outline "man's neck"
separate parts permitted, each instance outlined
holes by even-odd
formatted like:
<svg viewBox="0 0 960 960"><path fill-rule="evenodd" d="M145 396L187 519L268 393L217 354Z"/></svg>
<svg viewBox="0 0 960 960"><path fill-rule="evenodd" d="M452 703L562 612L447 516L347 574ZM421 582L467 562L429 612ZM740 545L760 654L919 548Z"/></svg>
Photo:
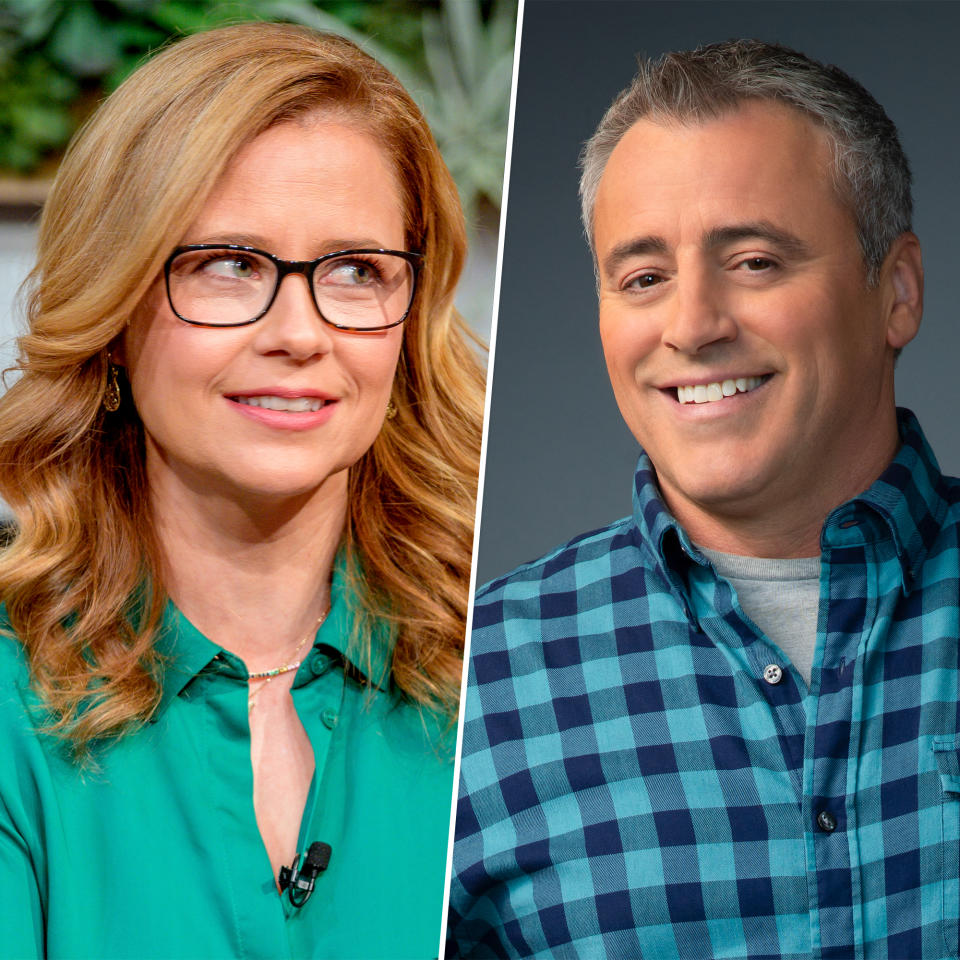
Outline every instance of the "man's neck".
<svg viewBox="0 0 960 960"><path fill-rule="evenodd" d="M695 521L692 530L690 522L677 517L681 524L694 541L699 545L721 553L747 557L784 559L820 556L820 535L826 515L801 523L792 524L789 528L783 523L730 523L724 518L716 518L708 515Z"/></svg>
<svg viewBox="0 0 960 960"><path fill-rule="evenodd" d="M785 496L781 491L767 490L754 497L729 504L701 504L677 495L663 484L660 492L667 506L693 541L710 549L730 554L762 558L793 558L817 556L821 553L820 537L824 522L834 509L868 489L890 463L899 448L899 437L886 454L876 457L872 463L862 462L840 476L825 476L816 489L796 491L794 496Z"/></svg>

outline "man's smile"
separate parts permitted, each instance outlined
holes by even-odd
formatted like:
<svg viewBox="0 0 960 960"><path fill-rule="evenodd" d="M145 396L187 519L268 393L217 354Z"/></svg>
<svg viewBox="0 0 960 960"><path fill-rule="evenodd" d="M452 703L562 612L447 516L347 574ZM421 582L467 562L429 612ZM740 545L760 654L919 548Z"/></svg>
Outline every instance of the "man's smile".
<svg viewBox="0 0 960 960"><path fill-rule="evenodd" d="M699 404L719 401L739 393L748 393L767 381L773 374L766 374L761 376L751 376L731 378L705 383L701 383L690 385L679 385L675 388L678 402L682 404L693 403Z"/></svg>

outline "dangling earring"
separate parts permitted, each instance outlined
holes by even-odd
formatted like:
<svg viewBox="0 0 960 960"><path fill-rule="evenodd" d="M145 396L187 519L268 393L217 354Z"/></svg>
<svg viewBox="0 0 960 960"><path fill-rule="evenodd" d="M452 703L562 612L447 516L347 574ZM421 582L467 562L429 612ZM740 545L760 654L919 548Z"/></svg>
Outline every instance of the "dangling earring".
<svg viewBox="0 0 960 960"><path fill-rule="evenodd" d="M104 410L110 413L116 412L120 408L121 398L120 389L118 379L118 366L109 362L108 379L102 403Z"/></svg>
<svg viewBox="0 0 960 960"><path fill-rule="evenodd" d="M387 408L386 410L385 419L390 420L394 419L397 415L398 411L396 406L392 398L388 402Z"/></svg>

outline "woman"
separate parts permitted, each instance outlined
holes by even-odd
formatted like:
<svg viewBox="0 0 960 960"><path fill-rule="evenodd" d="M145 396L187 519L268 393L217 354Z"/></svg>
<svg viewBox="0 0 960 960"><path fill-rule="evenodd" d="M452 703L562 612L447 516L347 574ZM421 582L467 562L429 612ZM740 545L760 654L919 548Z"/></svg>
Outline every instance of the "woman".
<svg viewBox="0 0 960 960"><path fill-rule="evenodd" d="M0 890L3 956L190 957L423 957L436 955L452 780L452 729L460 672L480 430L482 379L451 302L465 252L463 222L454 186L418 109L390 74L344 39L282 25L246 24L190 37L145 64L107 101L70 148L45 209L18 379L0 403L0 491L16 515L19 534L0 558L0 590L8 628L0 643Z"/></svg>

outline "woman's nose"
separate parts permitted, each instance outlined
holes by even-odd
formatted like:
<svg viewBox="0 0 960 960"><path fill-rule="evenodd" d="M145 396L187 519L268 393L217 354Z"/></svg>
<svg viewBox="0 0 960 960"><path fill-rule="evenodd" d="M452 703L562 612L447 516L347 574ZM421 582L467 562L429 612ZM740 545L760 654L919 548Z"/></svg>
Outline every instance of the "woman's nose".
<svg viewBox="0 0 960 960"><path fill-rule="evenodd" d="M329 352L333 343L333 330L322 318L315 302L307 277L302 274L288 274L280 281L275 298L268 311L258 322L257 348L264 353L284 353L298 360Z"/></svg>

